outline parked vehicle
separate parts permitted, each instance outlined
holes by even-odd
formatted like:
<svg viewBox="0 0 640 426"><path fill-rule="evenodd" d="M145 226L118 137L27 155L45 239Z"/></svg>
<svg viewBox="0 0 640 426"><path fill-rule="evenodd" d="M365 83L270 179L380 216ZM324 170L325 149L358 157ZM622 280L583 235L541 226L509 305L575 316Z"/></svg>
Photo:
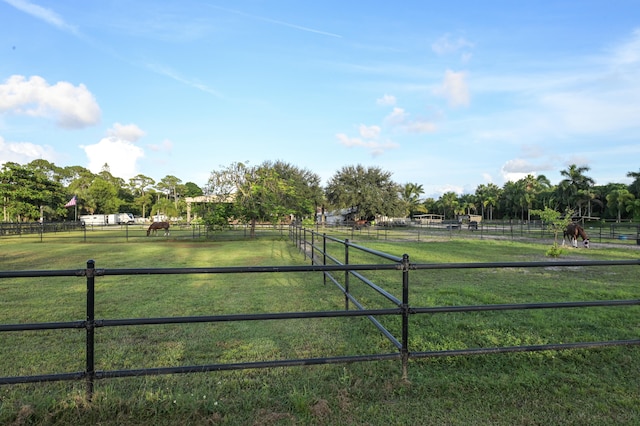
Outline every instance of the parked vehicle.
<svg viewBox="0 0 640 426"><path fill-rule="evenodd" d="M109 214L81 215L79 219L83 226L88 226L86 225L95 226L113 225L124 224L131 224L135 222L132 213L115 213L113 214Z"/></svg>
<svg viewBox="0 0 640 426"><path fill-rule="evenodd" d="M82 215L78 218L83 226L102 226L107 224L107 215L101 214L95 215Z"/></svg>

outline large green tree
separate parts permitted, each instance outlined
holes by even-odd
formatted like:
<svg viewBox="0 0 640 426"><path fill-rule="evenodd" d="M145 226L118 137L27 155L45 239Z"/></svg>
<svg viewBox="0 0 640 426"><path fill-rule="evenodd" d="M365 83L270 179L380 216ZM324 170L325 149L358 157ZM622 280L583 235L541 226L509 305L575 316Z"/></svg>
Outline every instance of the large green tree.
<svg viewBox="0 0 640 426"><path fill-rule="evenodd" d="M146 217L146 208L153 204L153 199L149 191L155 184L155 180L143 174L139 174L129 179L129 187L134 196L134 204L140 209L142 217Z"/></svg>
<svg viewBox="0 0 640 426"><path fill-rule="evenodd" d="M94 213L107 214L117 212L122 201L117 197L118 193L118 189L114 183L110 182L99 176L94 178L88 189L87 194L86 206L89 213L94 214Z"/></svg>
<svg viewBox="0 0 640 426"><path fill-rule="evenodd" d="M4 221L20 221L39 220L42 214L46 220L58 219L64 216L66 212L63 206L67 196L62 185L58 182L49 178L46 172L36 167L23 166L12 162L6 162L0 171L0 195L2 203Z"/></svg>
<svg viewBox="0 0 640 426"><path fill-rule="evenodd" d="M156 189L162 193L166 194L167 198L172 198L176 209L178 208L178 197L181 196L184 191L184 187L181 180L175 176L171 175L167 175L160 180L156 185Z"/></svg>
<svg viewBox="0 0 640 426"><path fill-rule="evenodd" d="M378 216L396 217L404 214L399 194L401 190L400 186L391 179L392 174L377 167L366 168L360 165L355 166L345 166L330 179L325 189L325 196L330 206L339 209L348 208L352 209L357 219L367 219Z"/></svg>
<svg viewBox="0 0 640 426"><path fill-rule="evenodd" d="M282 183L280 187L284 189L281 200L287 214L291 214L298 220L311 217L314 218L318 207L323 203L323 192L320 183L320 177L316 174L306 169L303 169L282 161L277 161L273 163L267 162L263 163L262 167L272 168Z"/></svg>

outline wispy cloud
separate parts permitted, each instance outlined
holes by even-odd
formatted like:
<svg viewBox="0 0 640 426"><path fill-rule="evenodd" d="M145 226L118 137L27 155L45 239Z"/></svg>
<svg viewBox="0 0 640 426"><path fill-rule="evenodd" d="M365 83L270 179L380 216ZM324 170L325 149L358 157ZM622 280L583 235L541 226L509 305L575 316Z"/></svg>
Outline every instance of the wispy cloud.
<svg viewBox="0 0 640 426"><path fill-rule="evenodd" d="M147 68L156 73L170 78L176 81L199 90L212 95L218 98L223 98L222 94L214 89L213 89L202 83L182 76L173 70L165 66L160 65L156 64L147 64Z"/></svg>
<svg viewBox="0 0 640 426"><path fill-rule="evenodd" d="M313 33L330 37L338 38L342 38L341 35L329 32L311 28L291 23L273 19L267 17L249 14L241 11L210 5L210 7L227 12L253 19L274 24L291 28L302 31Z"/></svg>
<svg viewBox="0 0 640 426"><path fill-rule="evenodd" d="M79 35L79 32L76 27L66 23L62 17L52 10L38 5L25 0L2 0L6 3L16 8L61 30L69 32L75 35Z"/></svg>

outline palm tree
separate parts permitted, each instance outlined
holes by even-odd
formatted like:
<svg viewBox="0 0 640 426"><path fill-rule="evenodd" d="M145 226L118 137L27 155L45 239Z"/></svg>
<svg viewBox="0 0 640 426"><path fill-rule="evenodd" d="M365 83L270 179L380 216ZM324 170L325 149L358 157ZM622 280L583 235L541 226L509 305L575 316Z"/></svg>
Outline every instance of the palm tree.
<svg viewBox="0 0 640 426"><path fill-rule="evenodd" d="M571 208L578 207L578 215L582 215L581 207L579 201L579 190L587 190L595 184L595 181L591 178L583 174L591 169L587 166L578 167L576 164L571 164L567 170L561 170L560 175L566 177L559 183L558 188L560 192L561 199L565 204L567 208Z"/></svg>
<svg viewBox="0 0 640 426"><path fill-rule="evenodd" d="M617 212L617 222L621 222L621 213L626 204L631 201L635 199L634 195L625 189L618 189L610 192L606 197L607 203L612 209L614 204Z"/></svg>
<svg viewBox="0 0 640 426"><path fill-rule="evenodd" d="M411 216L415 212L420 210L421 203L420 202L420 197L424 192L422 184L412 183L407 183L401 187L401 198L406 208L406 215Z"/></svg>
<svg viewBox="0 0 640 426"><path fill-rule="evenodd" d="M461 213L470 215L472 210L475 214L477 211L477 197L473 194L464 194L460 196L460 201L463 212Z"/></svg>
<svg viewBox="0 0 640 426"><path fill-rule="evenodd" d="M440 198L441 204L444 210L445 219L448 211L451 210L453 215L455 215L455 211L459 204L457 195L454 191L450 191L443 194Z"/></svg>
<svg viewBox="0 0 640 426"><path fill-rule="evenodd" d="M488 219L490 214L492 220L493 216L493 207L495 207L500 195L502 191L498 186L492 183L487 184L482 184L477 187L475 193L477 201L482 208L481 216L486 219ZM491 212L487 211L487 217L485 218L485 208L491 207Z"/></svg>

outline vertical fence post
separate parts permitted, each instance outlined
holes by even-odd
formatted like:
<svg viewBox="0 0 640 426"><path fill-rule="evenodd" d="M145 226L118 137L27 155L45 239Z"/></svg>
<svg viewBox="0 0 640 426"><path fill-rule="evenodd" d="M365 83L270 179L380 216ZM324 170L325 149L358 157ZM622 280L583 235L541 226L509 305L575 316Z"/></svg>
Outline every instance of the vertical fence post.
<svg viewBox="0 0 640 426"><path fill-rule="evenodd" d="M315 232L312 228L310 229L311 235L311 245L310 249L311 265L314 265L314 254L315 236Z"/></svg>
<svg viewBox="0 0 640 426"><path fill-rule="evenodd" d="M345 270L345 310L349 310L349 300L348 296L349 292L349 277L350 273L349 270ZM344 263L345 265L349 265L349 240L345 239L344 243L345 249L345 259Z"/></svg>
<svg viewBox="0 0 640 426"><path fill-rule="evenodd" d="M326 241L326 233L324 233L322 234L323 238L323 246L322 250L323 256L323 265L325 265L327 264L327 260ZM327 279L327 272L323 273L323 284L326 285Z"/></svg>
<svg viewBox="0 0 640 426"><path fill-rule="evenodd" d="M401 338L402 342L401 354L402 366L402 380L408 380L408 369L409 351L408 347L409 319L410 312L409 301L409 254L403 254L402 263L402 321L402 334Z"/></svg>
<svg viewBox="0 0 640 426"><path fill-rule="evenodd" d="M303 235L302 248L305 260L306 260L307 256L307 229L305 228L303 228Z"/></svg>
<svg viewBox="0 0 640 426"><path fill-rule="evenodd" d="M94 342L95 316L95 260L88 260L86 272L87 286L86 311L86 369L85 373L86 377L86 396L88 401L91 401L93 393L95 374L94 352L95 346Z"/></svg>

